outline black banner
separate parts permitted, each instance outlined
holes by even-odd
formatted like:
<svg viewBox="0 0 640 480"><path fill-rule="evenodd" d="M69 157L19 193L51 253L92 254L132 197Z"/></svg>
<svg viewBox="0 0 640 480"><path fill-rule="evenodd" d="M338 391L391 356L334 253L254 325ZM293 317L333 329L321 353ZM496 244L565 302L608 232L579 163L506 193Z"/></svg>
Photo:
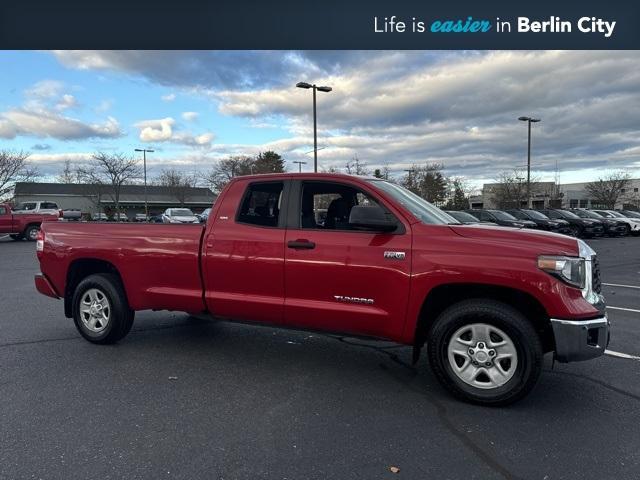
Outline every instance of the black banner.
<svg viewBox="0 0 640 480"><path fill-rule="evenodd" d="M4 0L0 6L0 49L64 49L549 49L640 49L640 3L627 0L610 0L606 2L537 1L533 2L422 1L410 0L326 0L317 2L281 0L258 1L238 0L205 1L191 0L172 1Z"/></svg>

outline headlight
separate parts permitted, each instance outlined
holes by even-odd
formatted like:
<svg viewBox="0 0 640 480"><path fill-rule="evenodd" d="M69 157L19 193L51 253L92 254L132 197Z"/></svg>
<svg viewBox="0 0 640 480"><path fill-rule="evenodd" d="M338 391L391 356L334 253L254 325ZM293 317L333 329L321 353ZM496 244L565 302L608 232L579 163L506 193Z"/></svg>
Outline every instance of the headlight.
<svg viewBox="0 0 640 480"><path fill-rule="evenodd" d="M561 256L540 256L537 263L539 268L544 271L577 288L583 289L585 286L585 260L581 258Z"/></svg>

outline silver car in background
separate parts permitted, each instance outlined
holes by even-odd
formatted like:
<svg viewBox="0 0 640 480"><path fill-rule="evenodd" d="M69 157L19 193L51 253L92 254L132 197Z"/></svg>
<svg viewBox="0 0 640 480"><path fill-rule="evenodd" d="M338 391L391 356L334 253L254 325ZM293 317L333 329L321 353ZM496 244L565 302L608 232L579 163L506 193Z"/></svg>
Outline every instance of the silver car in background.
<svg viewBox="0 0 640 480"><path fill-rule="evenodd" d="M186 208L168 208L162 215L162 223L200 223L199 220L190 209Z"/></svg>

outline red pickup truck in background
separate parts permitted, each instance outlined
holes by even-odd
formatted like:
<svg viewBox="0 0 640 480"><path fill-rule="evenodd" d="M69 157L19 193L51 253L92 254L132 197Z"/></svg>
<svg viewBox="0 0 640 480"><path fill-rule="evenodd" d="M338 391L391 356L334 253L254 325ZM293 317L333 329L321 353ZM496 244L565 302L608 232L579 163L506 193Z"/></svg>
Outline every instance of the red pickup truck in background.
<svg viewBox="0 0 640 480"><path fill-rule="evenodd" d="M24 238L31 241L35 241L40 227L43 222L57 221L60 216L59 212L51 213L19 213L13 214L10 204L0 204L0 235L5 234L9 234L12 239L17 240L21 240Z"/></svg>
<svg viewBox="0 0 640 480"><path fill-rule="evenodd" d="M531 391L541 373L543 354L551 351L560 362L584 360L601 355L608 344L609 330L595 252L581 240L553 233L463 224L407 190L385 180L333 174L281 174L239 177L231 181L217 199L206 224L78 224L50 222L43 225L36 249L42 272L35 277L36 289L47 296L64 299L64 311L88 341L108 344L122 339L131 329L135 311L149 309L182 311L262 324L335 332L385 339L413 346L415 362L426 344L430 364L440 382L459 398L486 405L504 405L518 400Z"/></svg>

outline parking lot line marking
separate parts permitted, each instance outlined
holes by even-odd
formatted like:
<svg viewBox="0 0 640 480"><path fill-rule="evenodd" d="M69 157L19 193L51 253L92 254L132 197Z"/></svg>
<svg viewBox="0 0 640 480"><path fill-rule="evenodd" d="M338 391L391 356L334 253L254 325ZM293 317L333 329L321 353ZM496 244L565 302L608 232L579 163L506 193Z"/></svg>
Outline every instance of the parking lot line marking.
<svg viewBox="0 0 640 480"><path fill-rule="evenodd" d="M605 350L605 354L607 355L616 357L621 358L630 359L640 361L640 356L635 356L619 352L609 350Z"/></svg>
<svg viewBox="0 0 640 480"><path fill-rule="evenodd" d="M609 286L620 287L636 289L640 289L640 286L637 286L620 284L602 283L602 285Z"/></svg>
<svg viewBox="0 0 640 480"><path fill-rule="evenodd" d="M640 311L639 309L635 309L619 307L608 306L605 308L609 309L625 311L640 313Z"/></svg>

